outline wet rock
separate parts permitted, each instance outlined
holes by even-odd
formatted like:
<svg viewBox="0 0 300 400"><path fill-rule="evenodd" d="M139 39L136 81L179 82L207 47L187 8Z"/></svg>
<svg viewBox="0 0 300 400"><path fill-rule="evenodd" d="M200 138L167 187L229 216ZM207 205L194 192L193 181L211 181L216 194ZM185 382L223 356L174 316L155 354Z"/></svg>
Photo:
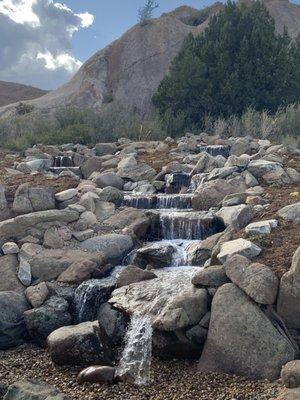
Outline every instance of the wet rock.
<svg viewBox="0 0 300 400"><path fill-rule="evenodd" d="M292 329L300 329L300 248L299 246L293 257L292 263L291 267L289 271L285 273L281 279L277 304L277 310L278 314L282 317L288 327Z"/></svg>
<svg viewBox="0 0 300 400"><path fill-rule="evenodd" d="M193 243L187 247L187 254L188 260L190 265L197 266L204 266L205 262L209 259L210 259L212 251L214 247L215 246L222 235L222 233L217 233L217 234L210 236L204 240L200 242Z"/></svg>
<svg viewBox="0 0 300 400"><path fill-rule="evenodd" d="M280 373L281 367L285 363L294 359L295 355L294 347L286 336L275 328L272 323L256 304L245 294L233 284L225 284L218 290L213 299L211 314L211 318L207 340L199 362L199 368L203 371L221 372L225 373L242 375L252 379L277 379Z"/></svg>
<svg viewBox="0 0 300 400"><path fill-rule="evenodd" d="M82 242L80 246L82 249L92 253L95 252L103 252L106 256L108 260L115 260L122 259L133 247L133 243L132 239L129 235L113 234L106 234L108 235L97 236L93 237Z"/></svg>
<svg viewBox="0 0 300 400"><path fill-rule="evenodd" d="M212 266L202 269L193 277L192 282L195 286L200 287L218 287L223 285L224 284L229 282L229 280L225 272L225 270L223 266Z"/></svg>
<svg viewBox="0 0 300 400"><path fill-rule="evenodd" d="M300 221L300 202L293 204L284 207L279 210L278 213L279 217L287 221L296 221L294 222Z"/></svg>
<svg viewBox="0 0 300 400"><path fill-rule="evenodd" d="M26 214L38 211L50 210L55 208L55 202L54 191L52 187L30 187L28 183L25 183L19 186L15 194L13 205L13 209L16 214Z"/></svg>
<svg viewBox="0 0 300 400"><path fill-rule="evenodd" d="M23 344L26 339L26 329L23 317L23 313L30 308L23 295L10 291L0 291L0 349L3 350L16 346Z"/></svg>
<svg viewBox="0 0 300 400"><path fill-rule="evenodd" d="M54 387L44 382L32 381L18 381L9 386L7 393L4 398L4 400L68 400L68 397L61 393Z"/></svg>
<svg viewBox="0 0 300 400"><path fill-rule="evenodd" d="M161 245L159 242L154 244L150 244L144 247L137 249L132 259L132 263L137 266L141 268L146 268L147 265L151 265L154 268L161 268L171 266L176 249L171 245L165 244Z"/></svg>
<svg viewBox="0 0 300 400"><path fill-rule="evenodd" d="M61 327L71 324L72 320L71 316L68 310L69 306L67 301L62 298L58 297L52 297L44 303L44 305L40 307L25 311L24 314L24 318L27 330L30 336L34 341L40 345L44 346L47 338L50 333Z"/></svg>
<svg viewBox="0 0 300 400"><path fill-rule="evenodd" d="M236 254L242 255L243 256L249 259L251 259L257 256L261 253L261 248L253 243L247 240L241 238L235 240L229 241L222 244L220 248L220 252L217 256L217 257L222 264L224 264L228 258Z"/></svg>
<svg viewBox="0 0 300 400"><path fill-rule="evenodd" d="M156 274L150 271L144 270L135 266L129 266L127 267L121 271L117 278L116 284L116 288L129 285L129 284L153 279L157 278Z"/></svg>
<svg viewBox="0 0 300 400"><path fill-rule="evenodd" d="M86 382L92 383L105 384L110 384L114 381L115 373L115 369L114 367L104 366L92 366L87 368L80 372L77 378L77 383L82 384Z"/></svg>
<svg viewBox="0 0 300 400"><path fill-rule="evenodd" d="M277 276L270 268L262 264L256 263L250 263L248 259L239 255L235 255L227 260L225 267L226 274L233 283L234 283L256 302L260 304L267 304L271 305L275 302L277 295L279 283Z"/></svg>
<svg viewBox="0 0 300 400"><path fill-rule="evenodd" d="M300 389L300 360L295 360L289 362L285 365L282 367L281 374L281 379L286 388L295 388L299 387Z"/></svg>
<svg viewBox="0 0 300 400"><path fill-rule="evenodd" d="M98 320L100 327L102 327L107 335L110 341L113 346L120 346L123 342L125 335L127 327L127 319L125 315L119 311L113 309L109 303L105 303L100 306L98 313Z"/></svg>
<svg viewBox="0 0 300 400"><path fill-rule="evenodd" d="M219 210L216 215L220 218L226 226L230 225L238 229L244 228L254 217L256 213L252 206L242 204L229 207L224 207Z"/></svg>
<svg viewBox="0 0 300 400"><path fill-rule="evenodd" d="M55 364L60 365L79 365L102 364L111 364L111 351L105 334L100 330L98 322L94 321L95 322L86 322L76 325L63 327L51 333L47 339L50 356Z"/></svg>

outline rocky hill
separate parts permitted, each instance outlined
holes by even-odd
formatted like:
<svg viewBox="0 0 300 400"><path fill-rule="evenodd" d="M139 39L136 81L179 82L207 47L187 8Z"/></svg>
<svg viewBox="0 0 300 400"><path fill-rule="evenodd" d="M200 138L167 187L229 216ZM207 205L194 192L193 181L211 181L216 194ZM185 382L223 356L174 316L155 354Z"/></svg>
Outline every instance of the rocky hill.
<svg viewBox="0 0 300 400"><path fill-rule="evenodd" d="M200 10L184 6L153 20L145 26L136 25L130 29L120 38L90 58L69 82L56 90L38 99L30 102L37 108L50 111L57 106L66 105L73 105L83 107L104 107L109 103L117 102L137 110L144 118L151 110L151 97L168 70L171 62L180 49L184 39L189 33L197 34L203 31L207 25L210 17L223 8L222 3L216 3L210 7ZM266 7L275 20L277 29L280 33L286 25L292 37L296 37L300 30L300 6L292 3L287 0L265 0ZM15 110L13 105L0 110L0 115Z"/></svg>
<svg viewBox="0 0 300 400"><path fill-rule="evenodd" d="M227 139L202 133L162 141L134 142L124 138L112 143L98 143L92 148L78 144L35 146L22 153L0 153L0 395L5 394L4 400L30 399L77 400L163 399L210 400L240 399L245 400L295 400L300 398L299 359L300 329L300 150L249 137L231 137ZM67 395L59 394L52 384Z"/></svg>
<svg viewBox="0 0 300 400"><path fill-rule="evenodd" d="M12 103L15 103L20 101L36 99L48 93L48 91L37 88L30 86L14 83L10 82L0 81L0 107L2 107Z"/></svg>

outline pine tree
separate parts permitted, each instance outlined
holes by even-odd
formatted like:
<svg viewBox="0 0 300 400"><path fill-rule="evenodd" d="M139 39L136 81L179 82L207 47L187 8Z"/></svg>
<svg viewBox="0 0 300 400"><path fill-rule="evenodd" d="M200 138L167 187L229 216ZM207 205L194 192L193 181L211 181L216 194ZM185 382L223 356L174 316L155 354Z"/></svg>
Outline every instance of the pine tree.
<svg viewBox="0 0 300 400"><path fill-rule="evenodd" d="M174 60L169 73L163 80L153 98L153 103L157 107L162 118L166 115L176 117L179 113L184 115L184 123L186 127L196 126L201 128L205 115L227 117L233 114L240 115L249 107L258 110L268 110L275 113L279 107L300 99L299 84L299 69L300 39L293 44L285 29L282 35L278 35L275 30L275 24L264 5L257 1L253 1L249 7L229 1L223 11L211 18L208 28L200 35L196 37L189 35L185 41L182 50Z"/></svg>

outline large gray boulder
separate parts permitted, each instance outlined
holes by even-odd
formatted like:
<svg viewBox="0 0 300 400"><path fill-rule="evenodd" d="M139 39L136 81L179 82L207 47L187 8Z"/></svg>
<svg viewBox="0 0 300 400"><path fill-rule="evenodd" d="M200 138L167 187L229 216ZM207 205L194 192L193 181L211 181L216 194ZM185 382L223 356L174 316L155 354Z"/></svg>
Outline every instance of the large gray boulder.
<svg viewBox="0 0 300 400"><path fill-rule="evenodd" d="M33 256L30 262L32 275L34 279L38 279L41 281L50 281L55 279L68 269L70 266L76 262L90 261L100 266L104 265L106 261L106 258L104 254L100 252L97 252L93 254L89 254L85 252L80 250L64 249L51 249L47 250L44 250Z"/></svg>
<svg viewBox="0 0 300 400"><path fill-rule="evenodd" d="M8 391L4 397L4 400L68 400L68 397L61 393L55 388L47 383L35 381L34 382L24 381L18 381L9 386Z"/></svg>
<svg viewBox="0 0 300 400"><path fill-rule="evenodd" d="M125 336L127 326L127 322L128 318L121 312L114 309L109 303L105 303L100 306L98 313L98 320L100 327L104 329L112 345L117 346L121 345Z"/></svg>
<svg viewBox="0 0 300 400"><path fill-rule="evenodd" d="M55 209L55 200L54 191L51 186L45 187L30 187L29 183L25 183L19 186L15 194L13 205L13 209L16 214L25 214L40 211Z"/></svg>
<svg viewBox="0 0 300 400"><path fill-rule="evenodd" d="M141 210L138 210L134 208L125 207L125 208L118 212L116 214L105 220L105 223L115 229L122 229L126 228L131 231L139 238L143 238L146 234L150 226L151 222L150 218Z"/></svg>
<svg viewBox="0 0 300 400"><path fill-rule="evenodd" d="M100 252L104 253L108 260L119 260L123 258L132 249L134 244L132 239L130 235L116 234L108 234L106 235L96 236L86 240L81 243L80 247L88 252L92 253L96 252Z"/></svg>
<svg viewBox="0 0 300 400"><path fill-rule="evenodd" d="M277 304L277 312L282 318L285 322L288 327L292 329L300 329L300 248L299 246L293 257L291 268L287 273L285 273L281 279Z"/></svg>
<svg viewBox="0 0 300 400"><path fill-rule="evenodd" d="M58 365L82 365L89 366L93 364L101 364L106 365L112 363L111 352L106 334L99 327L98 321L93 322L86 322L76 325L62 327L51 333L48 337L47 341L50 355L54 363Z"/></svg>
<svg viewBox="0 0 300 400"><path fill-rule="evenodd" d="M293 221L297 222L300 221L300 202L293 204L284 207L279 210L278 213L279 217L287 221Z"/></svg>
<svg viewBox="0 0 300 400"><path fill-rule="evenodd" d="M207 340L199 363L199 368L204 371L218 372L241 375L251 379L268 379L273 380L279 377L282 365L295 358L295 351L292 344L282 331L277 330L276 328L263 312L246 294L233 284L225 284L218 290L213 299L209 329Z"/></svg>
<svg viewBox="0 0 300 400"><path fill-rule="evenodd" d="M229 282L229 280L225 272L225 270L223 266L211 266L206 268L200 269L200 271L193 277L192 282L195 286L200 287L218 287L223 285L224 284Z"/></svg>
<svg viewBox="0 0 300 400"><path fill-rule="evenodd" d="M271 305L275 303L278 291L279 283L277 276L270 268L262 264L256 263L252 263L246 258L239 255L235 255L226 262L225 267L226 274L233 283L234 283L256 302L260 304L267 304Z"/></svg>
<svg viewBox="0 0 300 400"><path fill-rule="evenodd" d="M117 147L115 143L97 143L94 148L95 152L97 156L112 155L116 153L117 149Z"/></svg>
<svg viewBox="0 0 300 400"><path fill-rule="evenodd" d="M98 188L104 188L110 186L110 187L114 187L120 190L122 190L124 185L124 180L114 172L106 172L98 174L91 180L97 185Z"/></svg>
<svg viewBox="0 0 300 400"><path fill-rule="evenodd" d="M176 248L171 244L157 243L149 244L136 250L133 255L131 262L141 268L146 268L148 264L155 268L159 268L168 267L172 265L174 257L176 253Z"/></svg>
<svg viewBox="0 0 300 400"><path fill-rule="evenodd" d="M46 224L43 229L43 224L50 223L64 224L76 221L79 217L79 213L72 210L65 209L63 210L49 210L36 212L18 216L4 221L0 222L0 237L5 238L12 238L21 239L26 236L30 234L32 229L36 227L46 230L48 226Z"/></svg>
<svg viewBox="0 0 300 400"><path fill-rule="evenodd" d="M68 325L72 324L72 319L70 314L68 310L69 306L66 300L62 298L58 297L52 297L45 302L43 306L29 310L25 311L24 318L27 330L30 336L34 341L40 345L44 345L49 334L59 328Z"/></svg>
<svg viewBox="0 0 300 400"><path fill-rule="evenodd" d="M21 283L18 278L18 265L19 265L17 257L14 254L11 254L0 257L0 272L1 276L0 283L0 291L12 291L23 294L25 289L25 288Z"/></svg>
<svg viewBox="0 0 300 400"><path fill-rule="evenodd" d="M256 178L259 179L263 178L263 176L270 173L274 173L282 170L282 167L280 163L265 160L261 159L257 160L253 160L249 163L247 168L250 173Z"/></svg>
<svg viewBox="0 0 300 400"><path fill-rule="evenodd" d="M220 179L216 179L212 181L206 182L199 187L194 194L192 200L193 210L209 210L209 208L218 206L226 196L232 194L242 192L246 190L246 186L244 180L237 177L230 180Z"/></svg>
<svg viewBox="0 0 300 400"><path fill-rule="evenodd" d="M156 172L153 168L148 165L144 163L137 163L132 162L132 163L124 165L119 163L118 170L118 172L117 172L120 177L124 179L128 179L134 182L142 181L144 180L151 181L155 178L156 174Z"/></svg>
<svg viewBox="0 0 300 400"><path fill-rule="evenodd" d="M26 338L26 329L23 317L23 313L30 308L29 304L26 302L25 297L20 294L10 291L0 291L0 350L4 350L18 345L23 344Z"/></svg>
<svg viewBox="0 0 300 400"><path fill-rule="evenodd" d="M100 171L101 169L102 163L101 158L97 156L92 156L94 157L90 157L82 164L81 169L82 174L84 179L88 179L93 172Z"/></svg>
<svg viewBox="0 0 300 400"><path fill-rule="evenodd" d="M190 265L197 266L204 266L205 262L211 257L212 251L215 246L218 242L222 235L222 233L217 233L217 234L210 236L204 240L202 241L196 242L189 245L186 250L187 252L187 257Z"/></svg>
<svg viewBox="0 0 300 400"><path fill-rule="evenodd" d="M256 213L253 207L245 204L239 204L241 205L236 205L228 207L223 207L218 211L216 215L221 219L226 226L230 225L235 228L240 229L244 228L254 217Z"/></svg>
<svg viewBox="0 0 300 400"><path fill-rule="evenodd" d="M223 264L231 257L237 254L241 255L249 259L251 259L257 256L261 253L261 248L250 241L242 238L228 241L221 244L219 253L217 256L218 260Z"/></svg>

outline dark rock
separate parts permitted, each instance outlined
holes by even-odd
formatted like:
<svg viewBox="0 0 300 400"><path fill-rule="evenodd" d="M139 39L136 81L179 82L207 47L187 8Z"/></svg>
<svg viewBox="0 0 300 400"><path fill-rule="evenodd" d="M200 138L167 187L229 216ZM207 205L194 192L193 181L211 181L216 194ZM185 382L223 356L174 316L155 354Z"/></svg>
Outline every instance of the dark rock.
<svg viewBox="0 0 300 400"><path fill-rule="evenodd" d="M153 279L157 277L153 272L145 270L142 269L134 266L129 266L120 272L120 273L117 279L116 284L116 288L129 285L129 284L147 280L149 280Z"/></svg>
<svg viewBox="0 0 300 400"><path fill-rule="evenodd" d="M126 331L127 325L127 319L125 315L119 311L115 310L109 303L105 303L100 306L98 314L98 320L99 324L105 331L109 339L113 346L120 346L124 339Z"/></svg>

